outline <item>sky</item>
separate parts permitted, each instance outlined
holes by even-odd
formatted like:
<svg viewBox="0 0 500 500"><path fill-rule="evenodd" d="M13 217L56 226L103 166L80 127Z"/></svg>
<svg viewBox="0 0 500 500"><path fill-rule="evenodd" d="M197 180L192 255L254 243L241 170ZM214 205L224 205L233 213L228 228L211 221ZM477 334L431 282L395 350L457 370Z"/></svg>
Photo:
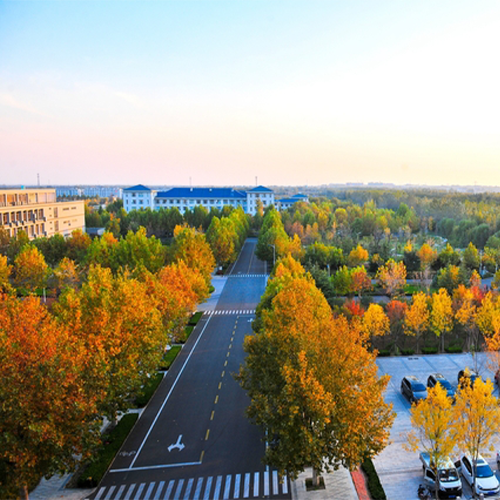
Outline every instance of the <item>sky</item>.
<svg viewBox="0 0 500 500"><path fill-rule="evenodd" d="M371 182L425 185L500 185L500 1L421 1L416 2L336 0L169 0L0 0L0 184L31 185L46 184L179 185L250 186L254 184L295 186Z"/></svg>

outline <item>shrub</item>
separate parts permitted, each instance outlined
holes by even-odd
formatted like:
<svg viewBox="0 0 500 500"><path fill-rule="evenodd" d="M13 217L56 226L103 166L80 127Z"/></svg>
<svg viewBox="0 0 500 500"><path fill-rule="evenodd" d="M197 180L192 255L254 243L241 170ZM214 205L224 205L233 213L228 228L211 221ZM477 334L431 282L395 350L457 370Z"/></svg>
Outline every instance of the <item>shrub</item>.
<svg viewBox="0 0 500 500"><path fill-rule="evenodd" d="M163 357L160 363L160 370L168 370L180 351L182 347L178 345L174 346L172 346L171 349L166 352Z"/></svg>
<svg viewBox="0 0 500 500"><path fill-rule="evenodd" d="M459 345L451 345L444 349L448 353L460 353L463 351L461 346Z"/></svg>
<svg viewBox="0 0 500 500"><path fill-rule="evenodd" d="M415 352L415 350L410 348L406 349L401 349L401 354L406 356L411 355L413 355Z"/></svg>
<svg viewBox="0 0 500 500"><path fill-rule="evenodd" d="M437 354L438 352L438 348L436 347L422 347L422 353L425 354Z"/></svg>
<svg viewBox="0 0 500 500"><path fill-rule="evenodd" d="M372 461L370 458L366 458L362 464L361 467L367 477L367 486L372 499L375 500L386 500L386 495L384 490L380 482L379 478Z"/></svg>
<svg viewBox="0 0 500 500"><path fill-rule="evenodd" d="M195 313L194 313L190 319L188 323L188 325L196 326L196 325L199 321L203 315L203 312L199 311Z"/></svg>
<svg viewBox="0 0 500 500"><path fill-rule="evenodd" d="M378 351L378 356L381 357L387 357L391 355L391 353L390 349L382 349Z"/></svg>
<svg viewBox="0 0 500 500"><path fill-rule="evenodd" d="M97 452L92 459L84 469L80 475L77 482L77 486L81 488L91 488L97 486L117 453L134 425L138 417L137 413L124 415L115 427L109 433L105 433L102 437L103 445Z"/></svg>
<svg viewBox="0 0 500 500"><path fill-rule="evenodd" d="M135 403L138 408L141 408L147 405L163 378L163 373L156 373L151 377L149 378L147 382L142 389L139 395L135 398Z"/></svg>
<svg viewBox="0 0 500 500"><path fill-rule="evenodd" d="M192 325L187 325L185 328L183 333L178 339L180 343L185 343L189 337L192 332L194 328L194 326Z"/></svg>

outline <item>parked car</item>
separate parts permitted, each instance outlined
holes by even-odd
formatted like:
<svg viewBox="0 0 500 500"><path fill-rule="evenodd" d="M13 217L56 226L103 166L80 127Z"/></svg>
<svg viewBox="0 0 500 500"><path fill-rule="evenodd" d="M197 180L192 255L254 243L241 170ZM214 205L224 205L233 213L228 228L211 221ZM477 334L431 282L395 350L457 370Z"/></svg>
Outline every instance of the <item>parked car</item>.
<svg viewBox="0 0 500 500"><path fill-rule="evenodd" d="M402 379L401 386L401 390L402 394L406 396L409 400L409 401L413 403L419 400L427 398L427 391L425 385L419 381L417 377L413 376L406 376Z"/></svg>
<svg viewBox="0 0 500 500"><path fill-rule="evenodd" d="M464 369L459 371L458 376L458 383L462 388L466 382L473 385L476 379L480 378L480 375L474 370L472 370L467 367Z"/></svg>
<svg viewBox="0 0 500 500"><path fill-rule="evenodd" d="M435 491L437 485L439 498L456 498L462 496L462 484L457 470L453 462L448 457L440 462L437 468L437 482L436 479L436 474L431 466L429 453L423 452L419 454L423 467L424 483L430 491Z"/></svg>
<svg viewBox="0 0 500 500"><path fill-rule="evenodd" d="M427 388L435 387L438 382L443 389L447 390L447 395L453 399L455 398L456 390L451 384L442 374L438 373L433 373L428 377L427 384Z"/></svg>
<svg viewBox="0 0 500 500"><path fill-rule="evenodd" d="M460 460L460 471L465 480L472 488L475 475L476 479L475 489L477 495L482 494L485 496L495 495L500 492L500 484L494 473L489 465L481 455L479 455L474 468L472 462L469 456L463 455Z"/></svg>

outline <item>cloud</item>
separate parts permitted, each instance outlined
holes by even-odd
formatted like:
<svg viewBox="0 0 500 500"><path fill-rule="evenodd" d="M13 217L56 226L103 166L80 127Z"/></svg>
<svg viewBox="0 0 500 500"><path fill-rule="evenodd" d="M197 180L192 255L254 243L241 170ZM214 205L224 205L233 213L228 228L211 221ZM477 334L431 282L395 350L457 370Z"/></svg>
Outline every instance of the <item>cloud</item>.
<svg viewBox="0 0 500 500"><path fill-rule="evenodd" d="M15 98L12 94L4 93L0 93L0 106L4 106L16 109L30 113L38 115L43 115L43 113L35 108L29 104L21 101Z"/></svg>

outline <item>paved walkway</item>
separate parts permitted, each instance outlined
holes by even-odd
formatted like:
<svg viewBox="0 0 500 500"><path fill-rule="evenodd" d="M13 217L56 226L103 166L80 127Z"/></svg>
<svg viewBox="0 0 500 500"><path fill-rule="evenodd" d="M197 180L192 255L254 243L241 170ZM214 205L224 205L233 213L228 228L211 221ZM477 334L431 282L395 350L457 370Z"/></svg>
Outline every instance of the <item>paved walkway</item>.
<svg viewBox="0 0 500 500"><path fill-rule="evenodd" d="M291 485L292 500L363 500L370 497L358 497L351 475L347 469L343 468L328 474L322 474L326 489L313 491L307 491L305 484L306 479L312 477L312 472L310 468L301 473L295 482Z"/></svg>

